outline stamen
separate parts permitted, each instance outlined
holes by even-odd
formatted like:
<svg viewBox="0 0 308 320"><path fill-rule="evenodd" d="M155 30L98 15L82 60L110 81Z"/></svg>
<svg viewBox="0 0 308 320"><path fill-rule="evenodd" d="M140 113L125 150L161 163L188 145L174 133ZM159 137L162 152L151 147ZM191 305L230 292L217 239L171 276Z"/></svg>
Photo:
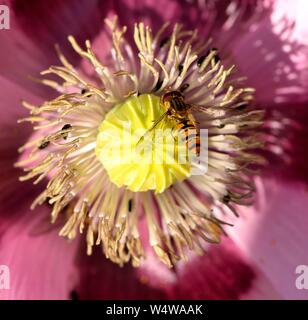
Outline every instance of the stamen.
<svg viewBox="0 0 308 320"><path fill-rule="evenodd" d="M58 97L39 106L23 101L22 105L29 111L29 116L19 121L31 123L35 132L26 144L18 150L25 154L16 165L24 169L25 175L20 180L35 179L34 184L48 179L47 186L33 202L31 209L46 202L52 207L50 220L54 223L61 215L66 221L59 234L73 240L79 233L86 233L87 254L92 254L94 246L100 245L106 257L121 266L129 262L138 267L146 255L140 234L139 222L142 217L146 218L150 244L159 259L169 267L173 267L181 259L188 260L187 250L191 250L199 254L204 254L208 243L218 243L225 234L224 228L230 224L215 217L221 210L237 215L236 207L240 205L252 205L255 188L252 182L250 164L260 164L264 160L253 151L263 146L258 132L263 120L263 111L255 110L252 102L254 90L240 86L242 78L236 78L236 67L224 68L223 58L211 44L212 40L202 42L196 31L182 30L182 26L176 24L171 33L167 34L168 23L164 24L157 34L153 34L150 28L141 23L135 25L134 34L135 48L125 39L126 27L119 27L116 19L106 21L111 33L113 46L111 53L114 65L106 66L98 59L88 39L83 49L72 36L67 37L74 50L83 58L91 62L98 79L91 81L71 65L56 45L56 49L62 65L50 67L41 73L43 76L56 75L60 81L45 79L34 79L60 92ZM152 162L140 161L132 161L136 155L149 157ZM159 129L163 130L163 138L160 143L155 143ZM201 136L202 130L207 130L206 145ZM185 162L178 161L181 151L185 153ZM170 161L153 162L153 158ZM192 135L191 128L197 135Z"/></svg>

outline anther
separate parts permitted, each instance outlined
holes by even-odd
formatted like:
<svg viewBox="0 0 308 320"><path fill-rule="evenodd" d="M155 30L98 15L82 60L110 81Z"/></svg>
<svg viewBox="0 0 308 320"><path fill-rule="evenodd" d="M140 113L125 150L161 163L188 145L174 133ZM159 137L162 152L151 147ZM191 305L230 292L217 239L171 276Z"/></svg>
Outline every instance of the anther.
<svg viewBox="0 0 308 320"><path fill-rule="evenodd" d="M183 65L181 64L179 64L178 68L179 74L180 76L183 70Z"/></svg>
<svg viewBox="0 0 308 320"><path fill-rule="evenodd" d="M163 38L160 43L160 48L161 48L171 39L168 37L164 38Z"/></svg>
<svg viewBox="0 0 308 320"><path fill-rule="evenodd" d="M180 92L185 92L183 91L187 90L190 85L188 83L184 83L180 88Z"/></svg>
<svg viewBox="0 0 308 320"><path fill-rule="evenodd" d="M154 91L158 91L161 87L163 82L161 79L158 79L158 80L154 89Z"/></svg>
<svg viewBox="0 0 308 320"><path fill-rule="evenodd" d="M133 204L133 200L131 199L129 199L128 204L128 211L131 212L132 210Z"/></svg>
<svg viewBox="0 0 308 320"><path fill-rule="evenodd" d="M46 148L46 146L47 148L50 143L50 141L44 141L39 145L38 149L42 150Z"/></svg>
<svg viewBox="0 0 308 320"><path fill-rule="evenodd" d="M66 124L62 127L61 131L66 131L71 129L72 127L72 125L70 124ZM61 134L64 139L66 140L68 136L68 132L64 132Z"/></svg>
<svg viewBox="0 0 308 320"><path fill-rule="evenodd" d="M228 194L224 196L223 199L222 198L224 204L228 204L230 202L231 198L229 194Z"/></svg>
<svg viewBox="0 0 308 320"><path fill-rule="evenodd" d="M215 51L216 52L213 58L216 64L217 63L220 61L220 58L217 52L218 52L218 49L217 48L213 48L209 50L208 53L208 54L213 51Z"/></svg>

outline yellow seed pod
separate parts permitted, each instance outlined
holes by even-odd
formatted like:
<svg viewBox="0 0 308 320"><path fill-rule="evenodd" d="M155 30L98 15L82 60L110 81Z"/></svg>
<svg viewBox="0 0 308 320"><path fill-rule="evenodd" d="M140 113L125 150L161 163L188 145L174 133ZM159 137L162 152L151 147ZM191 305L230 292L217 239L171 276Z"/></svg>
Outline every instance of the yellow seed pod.
<svg viewBox="0 0 308 320"><path fill-rule="evenodd" d="M154 121L160 118L165 111L160 104L160 98L152 94L143 94L143 95L131 97L124 102L117 105L108 113L99 128L99 132L96 143L96 155L103 165L107 172L111 181L119 187L125 186L128 189L135 192L153 190L157 193L161 193L167 188L174 183L182 180L190 176L190 171L191 167L187 157L187 149L184 141L176 134L175 129L176 122L166 117L156 126L154 130L149 131L153 125Z"/></svg>

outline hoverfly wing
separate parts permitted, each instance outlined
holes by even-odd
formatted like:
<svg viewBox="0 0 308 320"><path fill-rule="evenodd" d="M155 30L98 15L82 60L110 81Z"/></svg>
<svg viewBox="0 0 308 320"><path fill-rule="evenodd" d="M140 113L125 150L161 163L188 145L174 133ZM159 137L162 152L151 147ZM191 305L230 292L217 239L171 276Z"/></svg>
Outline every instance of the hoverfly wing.
<svg viewBox="0 0 308 320"><path fill-rule="evenodd" d="M190 104L190 107L192 111L201 112L208 113L208 107L206 107L198 105Z"/></svg>
<svg viewBox="0 0 308 320"><path fill-rule="evenodd" d="M155 121L151 127L151 128L146 131L143 136L142 135L137 143L137 146L146 136L146 135L150 133L167 115L169 112L169 110L168 110L165 112L156 120Z"/></svg>

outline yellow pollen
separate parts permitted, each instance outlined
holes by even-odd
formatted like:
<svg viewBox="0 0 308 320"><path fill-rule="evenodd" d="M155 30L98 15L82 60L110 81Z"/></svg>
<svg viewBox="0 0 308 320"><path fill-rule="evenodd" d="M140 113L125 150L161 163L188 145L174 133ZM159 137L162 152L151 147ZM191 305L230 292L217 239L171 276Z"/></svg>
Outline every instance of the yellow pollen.
<svg viewBox="0 0 308 320"><path fill-rule="evenodd" d="M162 192L176 182L183 180L190 176L190 164L186 156L187 148L184 141L177 135L175 130L176 122L165 116L153 130L150 130L153 126L154 121L160 118L166 110L161 106L159 97L152 94L141 94L143 95L130 97L125 101L116 105L106 116L99 128L99 132L96 143L96 155L106 170L111 181L119 187L125 186L128 189L135 192L153 190L157 193Z"/></svg>

